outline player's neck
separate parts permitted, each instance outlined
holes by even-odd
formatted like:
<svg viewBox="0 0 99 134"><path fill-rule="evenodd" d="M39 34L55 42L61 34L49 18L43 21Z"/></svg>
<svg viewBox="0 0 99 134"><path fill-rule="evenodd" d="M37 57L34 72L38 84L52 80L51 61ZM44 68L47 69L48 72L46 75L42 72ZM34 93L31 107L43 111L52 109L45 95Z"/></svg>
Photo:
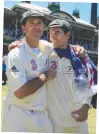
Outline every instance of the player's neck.
<svg viewBox="0 0 99 134"><path fill-rule="evenodd" d="M67 41L65 42L64 43L62 48L64 49L67 49L68 45L68 41Z"/></svg>
<svg viewBox="0 0 99 134"><path fill-rule="evenodd" d="M31 48L35 48L39 46L39 40L35 40L28 38L26 38L26 41Z"/></svg>
<svg viewBox="0 0 99 134"><path fill-rule="evenodd" d="M68 41L64 42L62 45L58 46L54 46L54 48L67 49L68 45Z"/></svg>

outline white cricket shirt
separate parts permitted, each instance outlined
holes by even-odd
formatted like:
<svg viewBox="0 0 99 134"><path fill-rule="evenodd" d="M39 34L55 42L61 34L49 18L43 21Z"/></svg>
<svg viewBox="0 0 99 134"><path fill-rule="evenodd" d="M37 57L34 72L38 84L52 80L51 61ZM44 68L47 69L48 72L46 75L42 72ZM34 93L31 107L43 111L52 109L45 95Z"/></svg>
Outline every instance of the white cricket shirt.
<svg viewBox="0 0 99 134"><path fill-rule="evenodd" d="M69 59L65 58L64 57L60 59L54 51L49 58L50 62L50 66L57 68L57 77L54 79L47 82L48 94L48 100L47 107L49 114L49 118L50 116L51 120L55 126L67 127L72 126L79 126L81 123L75 121L73 117L71 116L71 112L75 110L77 110L77 106L74 99L74 92L72 86L73 69L71 63L71 61ZM83 104L84 103L90 103L91 99L92 98L88 98L88 100L84 100ZM77 102L77 96L75 96L76 100Z"/></svg>
<svg viewBox="0 0 99 134"><path fill-rule="evenodd" d="M10 51L9 55L8 53L7 66L7 70L8 84L8 88L6 100L9 104L13 104L30 109L31 110L40 110L44 109L46 104L47 98L47 93L46 84L45 84L38 90L34 93L25 97L22 99L17 98L14 94L15 90L19 89L22 85L24 85L27 81L32 79L38 76L45 66L46 66L47 62L48 55L50 54L53 49L53 48L49 42L41 40L40 43L39 47L34 49L29 47L29 46L25 40L24 38L24 42L21 43L20 46Z"/></svg>

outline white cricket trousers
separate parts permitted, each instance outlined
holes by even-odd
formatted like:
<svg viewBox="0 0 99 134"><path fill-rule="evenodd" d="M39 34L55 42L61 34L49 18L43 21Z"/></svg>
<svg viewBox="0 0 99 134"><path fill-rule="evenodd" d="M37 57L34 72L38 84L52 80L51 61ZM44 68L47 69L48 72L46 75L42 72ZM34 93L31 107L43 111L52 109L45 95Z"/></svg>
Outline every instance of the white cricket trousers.
<svg viewBox="0 0 99 134"><path fill-rule="evenodd" d="M76 134L89 134L88 129L88 125L86 121L82 123L80 123L80 126L70 127L66 127L54 126L54 133L62 133L69 134L67 133Z"/></svg>
<svg viewBox="0 0 99 134"><path fill-rule="evenodd" d="M24 108L20 108L20 107L15 105L11 105L9 106L4 109L4 113L2 121L2 132L36 132L40 133L38 132L47 133L51 133L53 132L53 128L51 123L48 117L48 114L46 110L42 111L32 111Z"/></svg>

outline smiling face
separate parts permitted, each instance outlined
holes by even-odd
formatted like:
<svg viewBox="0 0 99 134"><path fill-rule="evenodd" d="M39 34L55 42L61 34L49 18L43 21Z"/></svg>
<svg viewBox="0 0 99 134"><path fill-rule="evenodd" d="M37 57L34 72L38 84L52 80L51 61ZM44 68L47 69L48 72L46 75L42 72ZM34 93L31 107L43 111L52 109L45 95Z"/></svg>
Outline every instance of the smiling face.
<svg viewBox="0 0 99 134"><path fill-rule="evenodd" d="M28 17L25 24L23 26L22 24L22 29L26 36L27 37L33 40L39 40L43 34L44 26L43 20L40 18L34 17L36 18L32 17Z"/></svg>
<svg viewBox="0 0 99 134"><path fill-rule="evenodd" d="M50 40L54 45L55 48L67 48L67 46L66 46L69 38L70 36L70 32L64 33L65 32L61 29L63 28L57 27L51 27L50 30Z"/></svg>

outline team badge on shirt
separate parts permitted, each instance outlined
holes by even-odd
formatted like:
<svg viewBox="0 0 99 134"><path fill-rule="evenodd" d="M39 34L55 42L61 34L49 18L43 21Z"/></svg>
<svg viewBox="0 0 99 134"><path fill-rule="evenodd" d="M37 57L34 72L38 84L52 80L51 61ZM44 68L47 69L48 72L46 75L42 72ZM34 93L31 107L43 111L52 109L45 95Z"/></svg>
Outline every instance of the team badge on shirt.
<svg viewBox="0 0 99 134"><path fill-rule="evenodd" d="M66 74L70 74L73 73L73 69L72 66L68 66L66 70Z"/></svg>
<svg viewBox="0 0 99 134"><path fill-rule="evenodd" d="M33 71L37 70L37 64L36 64L34 59L33 58L30 62L32 65L32 69Z"/></svg>
<svg viewBox="0 0 99 134"><path fill-rule="evenodd" d="M57 69L57 66L56 61L52 61L50 64L50 68L51 67L55 69Z"/></svg>

